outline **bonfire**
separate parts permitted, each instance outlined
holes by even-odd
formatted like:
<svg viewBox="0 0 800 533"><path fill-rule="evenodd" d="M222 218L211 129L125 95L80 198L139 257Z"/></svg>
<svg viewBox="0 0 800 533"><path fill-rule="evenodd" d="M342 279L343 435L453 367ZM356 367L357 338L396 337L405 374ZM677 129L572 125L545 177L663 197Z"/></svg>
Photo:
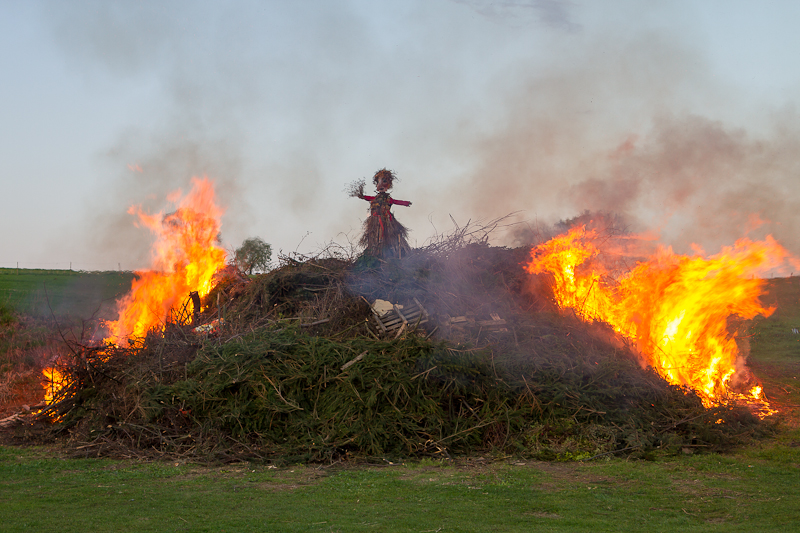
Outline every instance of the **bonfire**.
<svg viewBox="0 0 800 533"><path fill-rule="evenodd" d="M758 419L773 412L745 365L731 314L746 319L772 312L757 301L763 284L752 275L780 262L788 254L773 241L743 242L710 258L680 256L665 248L622 275L605 268L592 230L580 227L533 248L506 249L488 246L486 234L461 228L452 236L415 251L386 241L390 205L407 205L388 196L390 171L376 172L377 197L355 193L380 207L367 224L367 251L397 256L391 268L370 268L353 257L282 257L278 269L247 279L229 278L215 285L213 275L225 262L217 241L219 214L208 181L196 180L191 194L171 196L178 208L169 215L147 215L132 209L171 252L132 287L104 344L71 345L73 353L49 374L48 406L39 416L52 422L53 435L68 430L69 440L79 454L158 455L217 461L285 457L310 461L332 461L354 456L399 457L494 451L546 459L586 459L619 453L646 455L689 448L724 449L764 431ZM414 305L426 310L425 318L389 334L375 325L374 301L388 300L399 315ZM194 290L204 305L191 316L175 312ZM563 314L553 313L547 294Z"/></svg>
<svg viewBox="0 0 800 533"><path fill-rule="evenodd" d="M120 352L116 349L141 345L147 334L154 331L163 331L169 323L188 324L199 310L199 300L211 290L215 273L225 266L226 252L219 244L219 232L223 210L216 205L213 184L208 178L192 178L192 189L185 197L179 189L171 193L167 199L175 205L175 210L167 214L161 212L154 214L145 213L140 206L132 206L127 212L137 216L138 222L148 228L156 237L151 250L152 265L150 270L137 271L130 290L116 302L118 318L114 320L103 321L103 329L108 332L101 346L94 345L84 347L102 360ZM45 404L51 404L63 395L59 392L74 384L72 379L56 368L44 368ZM186 303L193 302L193 312L185 312Z"/></svg>

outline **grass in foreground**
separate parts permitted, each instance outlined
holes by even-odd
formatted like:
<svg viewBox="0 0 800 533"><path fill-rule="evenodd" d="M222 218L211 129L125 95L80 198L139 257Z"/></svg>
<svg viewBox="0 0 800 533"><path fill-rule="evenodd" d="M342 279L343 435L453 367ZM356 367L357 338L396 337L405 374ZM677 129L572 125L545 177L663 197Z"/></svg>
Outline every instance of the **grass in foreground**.
<svg viewBox="0 0 800 533"><path fill-rule="evenodd" d="M455 464L427 461L398 465L326 468L310 466L273 467L248 463L212 468L176 463L142 463L109 460L61 459L50 457L46 449L0 448L0 498L3 502L3 531L410 531L709 531L790 531L800 521L800 448L788 445L771 445L736 455L693 455L647 462L613 459L591 463L487 462L474 458Z"/></svg>

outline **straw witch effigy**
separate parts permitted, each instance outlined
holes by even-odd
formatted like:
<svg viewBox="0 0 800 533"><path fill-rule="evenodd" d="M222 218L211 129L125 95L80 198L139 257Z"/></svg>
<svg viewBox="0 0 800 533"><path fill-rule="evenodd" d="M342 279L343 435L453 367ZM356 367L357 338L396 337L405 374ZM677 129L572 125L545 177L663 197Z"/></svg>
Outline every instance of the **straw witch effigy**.
<svg viewBox="0 0 800 533"><path fill-rule="evenodd" d="M373 182L376 187L377 194L373 196L364 194L364 182L362 181L353 186L350 195L370 202L370 216L364 221L364 230L359 244L365 248L365 254L380 258L387 257L401 257L411 250L407 240L408 229L394 217L391 211L391 205L411 206L411 201L395 200L387 192L392 188L396 175L391 171L384 168L374 173Z"/></svg>

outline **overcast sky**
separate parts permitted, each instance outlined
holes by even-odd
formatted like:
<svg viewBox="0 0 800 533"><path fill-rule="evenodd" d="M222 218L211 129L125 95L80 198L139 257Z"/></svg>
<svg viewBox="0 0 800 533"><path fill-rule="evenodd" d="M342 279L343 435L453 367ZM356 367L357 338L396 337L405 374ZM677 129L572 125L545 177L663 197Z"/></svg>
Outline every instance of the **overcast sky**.
<svg viewBox="0 0 800 533"><path fill-rule="evenodd" d="M355 241L368 204L344 193L347 184L387 166L399 175L392 195L414 205L393 208L399 220L409 227L412 246L452 229L452 222L485 221L512 213L524 228L547 224L593 209L623 214L636 231L657 231L664 242L685 253L693 242L711 253L745 235L758 239L769 233L800 256L800 38L799 2L525 0L502 2L476 0L328 1L44 1L0 1L0 181L0 266L95 269L133 269L147 266L151 235L134 225L128 207L137 203L154 212L168 209L167 192L189 188L192 175L214 179L225 214L221 234L229 249L256 235L280 250L312 253L329 243ZM495 244L516 246L515 236L499 233Z"/></svg>

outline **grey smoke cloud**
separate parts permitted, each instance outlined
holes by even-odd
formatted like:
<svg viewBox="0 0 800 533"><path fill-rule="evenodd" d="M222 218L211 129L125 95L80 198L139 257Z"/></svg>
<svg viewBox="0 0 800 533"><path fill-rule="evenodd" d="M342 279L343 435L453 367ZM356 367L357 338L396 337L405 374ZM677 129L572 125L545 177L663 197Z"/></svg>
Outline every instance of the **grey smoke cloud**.
<svg viewBox="0 0 800 533"><path fill-rule="evenodd" d="M453 0L457 3L467 5L479 13L491 19L504 23L524 24L534 20L548 27L569 32L580 31L581 25L574 21L572 11L576 6L574 2L559 0L529 0L507 1L467 0Z"/></svg>
<svg viewBox="0 0 800 533"><path fill-rule="evenodd" d="M170 192L180 190L185 194L191 190L191 177L214 176L217 204L235 212L227 216L232 220L241 220L246 213L235 213L236 207L241 205L244 192L239 185L242 164L241 155L232 138L215 140L201 137L189 138L185 132L179 134L165 138L143 139L139 134L123 138L106 153L110 175L115 177L108 186L113 201L92 205L90 221L90 246L104 251L129 265L140 263L146 258L153 238L148 231L138 226L136 217L127 212L127 206L140 205L148 213L169 212L175 208L165 200ZM118 170L119 161L130 161L123 170Z"/></svg>
<svg viewBox="0 0 800 533"><path fill-rule="evenodd" d="M702 63L681 47L660 39L645 39L632 46L605 39L581 62L540 74L521 84L508 95L507 121L476 144L476 170L467 174L459 199L473 211L488 216L524 210L529 218L551 223L589 210L617 213L632 221L634 230L659 232L664 242L686 254L695 242L710 254L746 235L756 239L771 233L795 254L800 254L800 222L790 214L800 209L800 151L800 121L794 111L765 108L752 128L702 114L716 111L711 104L721 88L702 72Z"/></svg>
<svg viewBox="0 0 800 533"><path fill-rule="evenodd" d="M800 129L774 129L765 136L755 136L742 129L729 127L707 118L690 115L681 117L657 117L647 135L627 152L602 170L598 176L577 182L563 193L568 199L583 203L587 208L611 210L646 217L654 227L662 226L672 242L684 249L693 241L712 250L750 233L758 238L769 232L797 253L800 249L797 221L790 214L800 208L800 192L797 187L800 165L797 155L800 148ZM603 183L607 194L597 194L597 182ZM623 194L612 194L618 188ZM753 224L758 219L764 224Z"/></svg>
<svg viewBox="0 0 800 533"><path fill-rule="evenodd" d="M84 210L85 247L130 264L146 258L150 236L134 227L127 206L142 203L159 211L167 191L188 187L192 174L214 178L226 213L222 235L231 246L258 234L278 250L313 247L359 228L366 209L341 191L345 184L388 166L401 176L393 194L415 204L396 213L411 230L412 245L450 227L450 214L458 221L492 219L518 210L527 221L553 222L591 209L620 213L642 230L658 229L666 242L684 250L694 241L712 251L751 230L757 217L764 222L755 233L771 232L800 254L796 217L799 196L792 185L797 173L798 120L792 109L754 103L716 78L707 59L692 43L694 27L679 16L680 30L637 22L659 17L635 3L619 3L617 17L602 18L608 10L559 1L463 2L397 2L375 7L369 2L302 3L280 2L44 2L42 11L66 64L89 84L101 84L118 89L119 112L128 105L137 110L95 154L100 178Z"/></svg>
<svg viewBox="0 0 800 533"><path fill-rule="evenodd" d="M358 3L300 5L287 3L187 4L179 2L106 3L89 1L69 5L49 4L53 33L71 65L88 79L110 77L126 83L152 85L155 108L144 124L124 129L102 156L104 171L112 178L102 202L92 199L90 230L106 252L133 262L143 255L147 235L136 236L125 225L127 204L143 201L132 197L135 193L163 198L165 191L187 186L188 174L206 174L218 181L228 211L223 232L231 245L257 233L280 248L292 248L310 232L317 244L360 225L361 212L341 192L343 183L398 161L411 160L405 153L425 131L421 149L446 159L453 121L460 115L459 101L475 89L464 81L463 63L482 57L478 42L451 56L444 64L430 51L444 50L470 28L444 32L434 19L409 29L396 21L416 17L422 6L395 5L367 22L357 10ZM127 165L137 165L143 172L131 174ZM453 5L443 4L437 10L453 11ZM452 13L466 18L464 9Z"/></svg>

